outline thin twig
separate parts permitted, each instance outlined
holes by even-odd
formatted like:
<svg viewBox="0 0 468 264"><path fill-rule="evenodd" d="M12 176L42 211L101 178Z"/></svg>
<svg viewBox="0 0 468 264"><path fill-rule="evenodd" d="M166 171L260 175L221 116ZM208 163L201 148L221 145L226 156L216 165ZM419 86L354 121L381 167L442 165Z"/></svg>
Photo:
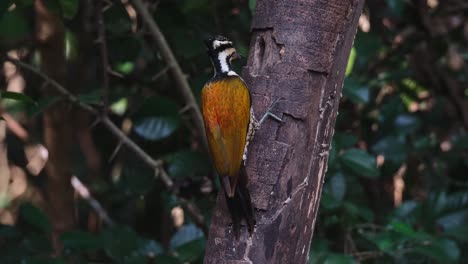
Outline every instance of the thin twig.
<svg viewBox="0 0 468 264"><path fill-rule="evenodd" d="M116 223L110 218L108 213L107 212L99 202L99 201L94 198L89 191L89 190L76 176L72 176L71 181L71 185L80 196L82 198L87 201L92 208L97 212L99 216L107 225L112 226Z"/></svg>
<svg viewBox="0 0 468 264"><path fill-rule="evenodd" d="M108 117L104 116L101 120L102 124L107 127L108 130L117 137L119 138L119 140L129 148L147 164L155 170L157 175L165 185L168 189L172 189L173 185L173 182L167 174L161 173L163 164L162 160L155 160L152 158L142 149L122 132Z"/></svg>
<svg viewBox="0 0 468 264"><path fill-rule="evenodd" d="M96 21L98 29L98 42L100 46L102 72L103 90L103 114L107 114L107 110L109 102L109 79L108 72L109 66L107 46L105 31L105 25L104 27L102 0L98 0L96 4L96 13L97 21Z"/></svg>
<svg viewBox="0 0 468 264"><path fill-rule="evenodd" d="M169 64L167 65L161 70L153 76L151 80L154 81L158 80L161 77L174 65Z"/></svg>
<svg viewBox="0 0 468 264"><path fill-rule="evenodd" d="M176 87L177 87L184 100L186 105L197 105L196 101L186 78L172 51L169 46L164 36L156 23L148 11L147 7L143 4L141 0L130 0L138 14L140 14L144 22L148 27L150 32L163 59L168 65L174 65L169 69L176 83ZM205 136L205 132L202 115L198 107L192 108L192 117L199 134L203 146L207 151L208 147Z"/></svg>
<svg viewBox="0 0 468 264"><path fill-rule="evenodd" d="M186 211L193 221L197 227L199 227L203 232L206 238L207 237L209 232L207 226L205 223L205 219L204 217L199 210L194 204L183 198L178 199L180 200L182 208Z"/></svg>
<svg viewBox="0 0 468 264"><path fill-rule="evenodd" d="M56 81L52 79L48 76L34 67L17 59L13 58L9 56L2 57L6 60L11 62L18 66L34 73L40 77L53 87L68 100L73 103L77 105L81 108L90 113L97 115L98 113L94 108L89 105L82 102L75 96L62 86Z"/></svg>

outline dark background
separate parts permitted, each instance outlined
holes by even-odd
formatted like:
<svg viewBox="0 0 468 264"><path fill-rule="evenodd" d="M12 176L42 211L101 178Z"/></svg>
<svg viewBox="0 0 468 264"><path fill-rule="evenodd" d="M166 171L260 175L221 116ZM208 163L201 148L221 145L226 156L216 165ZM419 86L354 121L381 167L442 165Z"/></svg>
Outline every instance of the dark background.
<svg viewBox="0 0 468 264"><path fill-rule="evenodd" d="M98 109L107 108L102 69L107 68L109 118L154 159L163 161L165 170L174 183L173 189L166 188L147 165L127 147L119 147L119 140L91 115L83 114L69 103L56 106L61 97L44 89L43 80L34 72L4 62L1 74L1 109L9 131L6 139L11 180L7 197L0 198L0 263L202 263L207 230L218 187L209 159L200 142L200 136L159 52L140 16L128 1L99 1L58 0L42 1L49 13L41 15L34 0L2 0L0 4L0 54L14 57L55 78L81 101ZM371 0L366 4L350 56L318 219L310 253L310 263L458 263L467 258L468 210L468 6L464 0ZM202 85L212 76L211 66L202 41L216 33L228 36L241 54L248 55L250 22L254 12L255 0L162 0L148 2L148 9L161 29L184 72L198 101ZM70 188L69 180L64 181L66 185L51 187L43 163L32 164L33 157L38 157L49 127L43 118L49 106L70 117L61 123L74 128L72 140L55 143L68 147L62 157L68 162L69 176L74 175L82 181L106 210L114 224L101 221L87 202L71 192L63 192L75 200L69 211L49 208L58 191ZM38 39L41 19L48 17L64 31L56 36L66 44L48 51ZM102 10L109 66L103 67L99 38L98 10ZM60 228L67 217L73 219L73 224ZM238 72L245 61L235 65ZM15 129L11 124L18 124L22 129ZM198 210L187 210L193 204Z"/></svg>

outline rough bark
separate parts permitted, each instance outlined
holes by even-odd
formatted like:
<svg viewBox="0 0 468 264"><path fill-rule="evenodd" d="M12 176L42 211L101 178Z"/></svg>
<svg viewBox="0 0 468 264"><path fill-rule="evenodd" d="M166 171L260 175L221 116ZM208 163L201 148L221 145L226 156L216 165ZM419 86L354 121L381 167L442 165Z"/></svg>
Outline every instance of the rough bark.
<svg viewBox="0 0 468 264"><path fill-rule="evenodd" d="M257 2L252 28L253 33L248 62L242 74L251 90L254 109L258 117L274 98L283 98L273 112L281 116L285 123L280 123L270 120L264 123L251 144L248 157L247 168L250 179L250 189L256 211L257 227L253 236L249 238L244 225L240 238L237 242L229 226L230 220L223 194L218 194L218 204L213 217L205 257L205 263L303 263L307 261L325 173L327 169L328 154L335 123L347 61L357 28L357 24L364 0L299 0L283 1L261 0Z"/></svg>

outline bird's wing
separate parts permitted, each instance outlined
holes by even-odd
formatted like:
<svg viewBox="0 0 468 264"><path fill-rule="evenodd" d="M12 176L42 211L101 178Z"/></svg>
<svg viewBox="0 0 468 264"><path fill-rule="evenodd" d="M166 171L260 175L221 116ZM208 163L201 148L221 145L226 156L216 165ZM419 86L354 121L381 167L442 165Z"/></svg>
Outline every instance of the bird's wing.
<svg viewBox="0 0 468 264"><path fill-rule="evenodd" d="M232 76L223 79L212 81L206 84L202 92L202 107L207 137L211 154L216 170L220 176L230 176L231 188L231 193L234 192L245 146L248 127L250 119L250 108L251 104L249 91L243 80L236 76Z"/></svg>

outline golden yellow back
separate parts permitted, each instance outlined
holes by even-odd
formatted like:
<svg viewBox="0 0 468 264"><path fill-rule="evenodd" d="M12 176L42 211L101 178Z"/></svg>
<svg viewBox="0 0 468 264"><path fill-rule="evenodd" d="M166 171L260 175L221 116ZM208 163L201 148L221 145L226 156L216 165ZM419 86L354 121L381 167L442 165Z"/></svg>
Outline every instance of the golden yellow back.
<svg viewBox="0 0 468 264"><path fill-rule="evenodd" d="M249 92L247 86L241 78L237 76L228 76L221 79L208 82L204 87L202 91L202 109L208 142L213 162L217 171L220 176L224 176L237 177L241 165L244 149L246 142L246 136L250 119L250 110L251 104ZM235 188L235 181L231 187Z"/></svg>

